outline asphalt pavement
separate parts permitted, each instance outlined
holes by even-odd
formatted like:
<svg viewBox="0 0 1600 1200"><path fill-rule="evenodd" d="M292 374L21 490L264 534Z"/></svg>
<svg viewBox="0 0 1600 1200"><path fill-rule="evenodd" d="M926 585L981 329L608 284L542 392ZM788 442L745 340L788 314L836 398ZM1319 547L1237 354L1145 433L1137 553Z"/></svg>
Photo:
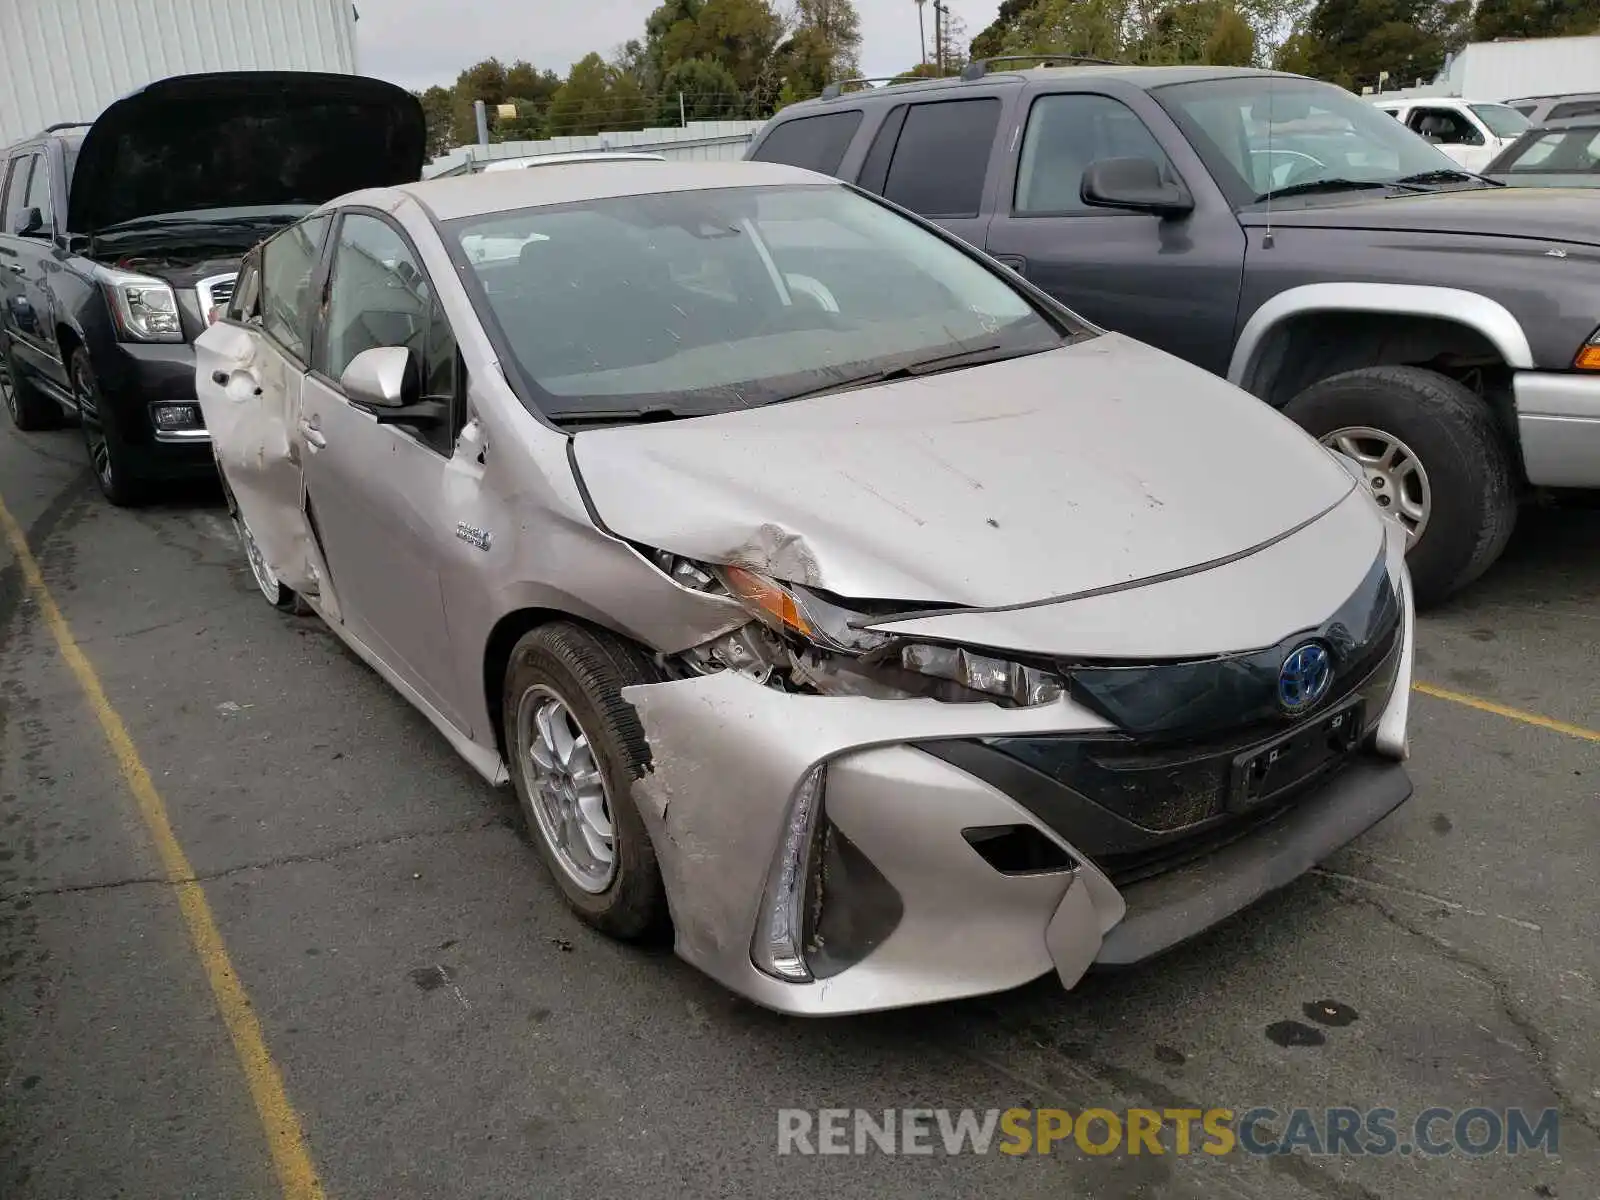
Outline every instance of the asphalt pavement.
<svg viewBox="0 0 1600 1200"><path fill-rule="evenodd" d="M342 1199L662 1196L1326 1198L1330 1200L1600 1196L1600 920L1594 864L1600 802L1600 537L1600 510L1528 510L1508 555L1475 589L1423 621L1413 713L1413 800L1316 872L1168 957L1061 992L1050 980L985 1000L862 1018L810 1021L780 1017L736 999L671 956L611 944L570 916L525 841L511 795L484 786L431 727L317 621L272 612L257 593L216 493L202 490L144 510L113 510L93 490L76 430L21 436L0 421L0 503L23 532L60 622L0 535L0 1195L10 1200L235 1200L325 1194ZM1404 1124L1427 1108L1560 1109L1559 1155L1085 1154L1069 1143L1049 1155L778 1155L779 1109L1032 1108L1393 1108ZM174 885L151 796L201 886ZM295 1180L294 1154L321 1182Z"/></svg>

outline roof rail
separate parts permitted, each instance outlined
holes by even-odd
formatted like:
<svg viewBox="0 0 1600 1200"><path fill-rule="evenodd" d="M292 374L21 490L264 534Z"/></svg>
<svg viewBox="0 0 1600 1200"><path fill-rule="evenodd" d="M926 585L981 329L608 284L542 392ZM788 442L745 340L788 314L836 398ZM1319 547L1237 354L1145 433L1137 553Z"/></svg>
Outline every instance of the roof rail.
<svg viewBox="0 0 1600 1200"><path fill-rule="evenodd" d="M1015 62L1033 62L1044 68L1057 64L1119 66L1128 65L1097 57L1068 54L1033 54L1000 56L974 60L966 65L960 74L963 80L975 80L983 77L988 73L991 64Z"/></svg>
<svg viewBox="0 0 1600 1200"><path fill-rule="evenodd" d="M902 82L911 82L915 80L903 79L899 76L892 77L859 77L836 81L827 85L820 94L820 99L827 100L835 99L842 95L848 85L884 83L892 84L898 80Z"/></svg>
<svg viewBox="0 0 1600 1200"><path fill-rule="evenodd" d="M41 131L39 136L70 129L83 128L88 128L93 122L79 121L68 121L51 124Z"/></svg>

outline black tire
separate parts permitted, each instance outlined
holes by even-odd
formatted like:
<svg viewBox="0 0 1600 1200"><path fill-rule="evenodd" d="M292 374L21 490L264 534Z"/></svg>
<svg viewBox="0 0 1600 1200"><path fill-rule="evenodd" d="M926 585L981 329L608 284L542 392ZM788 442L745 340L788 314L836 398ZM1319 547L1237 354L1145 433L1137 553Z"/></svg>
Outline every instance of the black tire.
<svg viewBox="0 0 1600 1200"><path fill-rule="evenodd" d="M101 491L112 504L121 507L137 505L145 499L146 491L144 483L132 474L129 461L130 457L114 421L104 405L87 351L81 348L71 355L69 368L74 397L79 406L81 427L92 472Z"/></svg>
<svg viewBox="0 0 1600 1200"><path fill-rule="evenodd" d="M1346 427L1370 427L1398 439L1414 453L1428 479L1431 496L1427 522L1407 556L1418 607L1437 605L1475 580L1502 554L1517 519L1517 484L1512 455L1489 407L1475 392L1447 377L1418 367L1388 366L1354 370L1319 381L1289 401L1283 411L1319 440Z"/></svg>
<svg viewBox="0 0 1600 1200"><path fill-rule="evenodd" d="M570 622L553 622L523 635L512 651L504 682L502 719L511 777L533 842L568 903L580 918L608 935L626 941L654 940L671 927L666 898L652 842L632 798L631 785L647 768L649 753L638 714L619 694L625 686L659 681L661 676L643 652L613 637ZM567 706L589 741L604 782L612 824L616 872L603 892L586 892L568 877L535 817L517 731L518 710L524 696L536 685L549 689Z"/></svg>
<svg viewBox="0 0 1600 1200"><path fill-rule="evenodd" d="M61 424L63 415L61 408L49 397L38 390L20 369L8 342L0 359L0 391L3 395L3 402L13 424L19 431L30 432L54 428Z"/></svg>

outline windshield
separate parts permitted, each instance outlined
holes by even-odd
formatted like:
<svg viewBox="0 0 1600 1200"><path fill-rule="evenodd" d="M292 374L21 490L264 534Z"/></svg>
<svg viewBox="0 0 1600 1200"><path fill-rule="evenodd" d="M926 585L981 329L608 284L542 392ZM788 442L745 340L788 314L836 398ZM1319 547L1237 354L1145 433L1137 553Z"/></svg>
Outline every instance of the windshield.
<svg viewBox="0 0 1600 1200"><path fill-rule="evenodd" d="M551 419L700 415L780 401L892 372L910 373L1047 350L1064 344L1064 334L1002 277L939 238L879 204L835 184L672 192L613 198L459 219L446 225L482 292L478 301L534 392L533 400Z"/></svg>
<svg viewBox="0 0 1600 1200"><path fill-rule="evenodd" d="M1506 105L1498 104L1474 104L1469 106L1493 135L1499 138L1515 138L1532 127L1530 121L1520 112Z"/></svg>
<svg viewBox="0 0 1600 1200"><path fill-rule="evenodd" d="M1446 155L1380 109L1333 85L1289 77L1258 75L1167 86L1151 91L1188 137L1232 202L1240 206L1262 202L1269 192L1323 182L1346 182L1385 185L1446 172L1439 180L1481 186ZM1293 198L1296 205L1326 203L1339 197L1337 185L1325 190L1302 192Z"/></svg>
<svg viewBox="0 0 1600 1200"><path fill-rule="evenodd" d="M1495 172L1520 173L1600 173L1600 126L1586 126L1556 131L1549 131L1529 138L1508 150L1506 159L1494 165Z"/></svg>

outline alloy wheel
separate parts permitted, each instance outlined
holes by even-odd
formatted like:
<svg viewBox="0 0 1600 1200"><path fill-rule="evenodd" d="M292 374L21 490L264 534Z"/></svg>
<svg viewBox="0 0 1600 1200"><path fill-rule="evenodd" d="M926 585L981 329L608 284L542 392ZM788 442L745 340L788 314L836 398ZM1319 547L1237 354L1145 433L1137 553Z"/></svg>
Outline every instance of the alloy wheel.
<svg viewBox="0 0 1600 1200"><path fill-rule="evenodd" d="M1334 430L1320 438L1321 443L1353 459L1361 467L1373 498L1386 515L1406 531L1409 547L1421 538L1428 524L1432 506L1432 493L1428 475L1419 458L1407 444L1392 434L1372 427L1352 426Z"/></svg>
<svg viewBox="0 0 1600 1200"><path fill-rule="evenodd" d="M267 562L247 524L241 517L235 516L234 521L236 532L245 551L252 574L261 592L270 604L278 605L282 597L281 584L271 567Z"/></svg>
<svg viewBox="0 0 1600 1200"><path fill-rule="evenodd" d="M579 888L593 895L609 888L617 873L615 833L609 794L590 740L567 702L549 687L535 683L520 698L516 719L516 752L534 822L562 872Z"/></svg>
<svg viewBox="0 0 1600 1200"><path fill-rule="evenodd" d="M103 490L110 494L115 488L116 482L107 433L99 416L94 389L81 366L73 370L72 378L74 395L79 409L84 439L92 468Z"/></svg>

